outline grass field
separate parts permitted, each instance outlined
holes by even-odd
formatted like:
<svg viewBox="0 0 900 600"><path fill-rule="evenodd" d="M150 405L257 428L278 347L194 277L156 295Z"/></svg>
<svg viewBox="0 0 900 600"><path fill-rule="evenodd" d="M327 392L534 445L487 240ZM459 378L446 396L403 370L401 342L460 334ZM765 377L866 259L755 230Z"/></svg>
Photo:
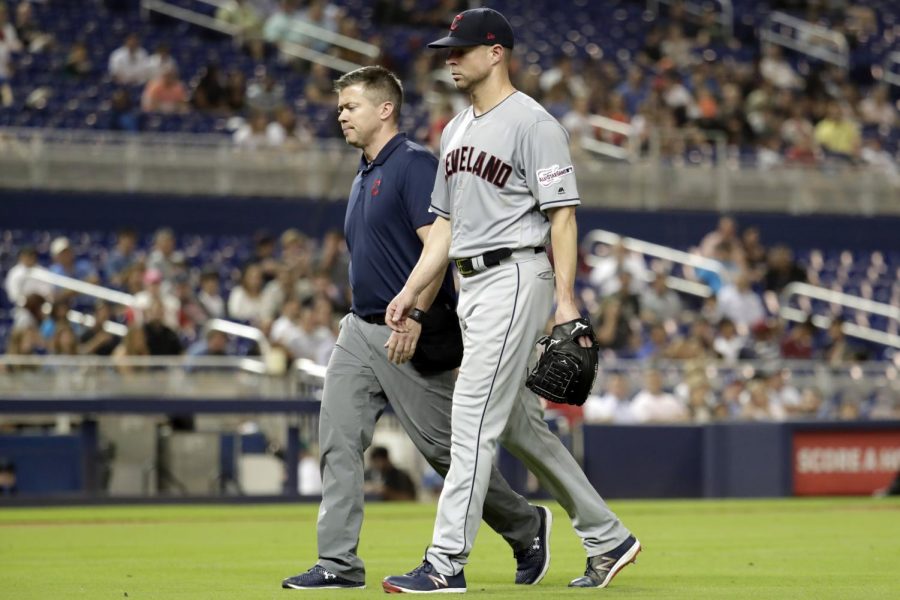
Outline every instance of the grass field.
<svg viewBox="0 0 900 600"><path fill-rule="evenodd" d="M348 598L383 597L379 580L386 575L405 572L416 566L430 538L435 507L427 504L369 505L360 550L367 563L367 590L312 592L280 589L280 579L311 567L315 558L315 505L123 507L93 508L0 509L0 598L11 600L46 599L219 599ZM563 512L553 503L552 567L541 585L526 588L510 584L516 563L501 538L483 526L466 572L469 593L496 599L583 597L596 594L607 598L640 599L890 599L900 599L900 501L883 499L753 500L749 501L623 501L610 503L645 545L637 565L628 566L607 590L568 590L565 584L584 570L584 553Z"/></svg>

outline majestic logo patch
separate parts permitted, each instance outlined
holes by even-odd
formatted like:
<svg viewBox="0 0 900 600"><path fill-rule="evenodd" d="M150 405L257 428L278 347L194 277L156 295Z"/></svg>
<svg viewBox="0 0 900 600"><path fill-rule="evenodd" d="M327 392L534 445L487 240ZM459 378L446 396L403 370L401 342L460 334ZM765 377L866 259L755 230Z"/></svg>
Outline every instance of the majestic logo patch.
<svg viewBox="0 0 900 600"><path fill-rule="evenodd" d="M539 184L543 187L548 187L553 184L558 182L566 175L575 171L572 165L560 168L559 165L554 165L548 168L536 170L536 173Z"/></svg>
<svg viewBox="0 0 900 600"><path fill-rule="evenodd" d="M557 195L564 195L565 193L565 189L564 187L560 187L557 191Z"/></svg>

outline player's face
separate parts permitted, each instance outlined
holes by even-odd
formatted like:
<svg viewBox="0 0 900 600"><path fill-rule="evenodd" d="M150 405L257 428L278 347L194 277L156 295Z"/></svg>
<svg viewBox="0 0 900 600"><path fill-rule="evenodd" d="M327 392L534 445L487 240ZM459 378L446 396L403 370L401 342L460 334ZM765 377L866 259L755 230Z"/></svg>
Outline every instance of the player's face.
<svg viewBox="0 0 900 600"><path fill-rule="evenodd" d="M338 119L347 144L364 149L371 141L381 124L378 113L380 107L371 100L362 84L355 84L342 89L338 95Z"/></svg>
<svg viewBox="0 0 900 600"><path fill-rule="evenodd" d="M451 75L457 88L462 91L470 91L485 79L489 74L491 65L490 58L490 47L482 45L469 47L450 48L445 63L449 68Z"/></svg>

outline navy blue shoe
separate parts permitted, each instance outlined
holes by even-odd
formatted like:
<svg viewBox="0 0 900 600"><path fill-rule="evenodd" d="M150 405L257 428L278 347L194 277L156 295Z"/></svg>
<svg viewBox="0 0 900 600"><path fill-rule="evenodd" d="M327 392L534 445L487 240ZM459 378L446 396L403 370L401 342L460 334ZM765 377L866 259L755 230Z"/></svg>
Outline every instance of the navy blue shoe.
<svg viewBox="0 0 900 600"><path fill-rule="evenodd" d="M552 524L552 512L545 506L535 506L540 516L540 526L537 534L532 543L529 547L514 554L517 564L515 583L522 585L534 585L540 582L546 574L550 565L550 532Z"/></svg>
<svg viewBox="0 0 900 600"><path fill-rule="evenodd" d="M633 536L629 536L626 540L613 550L601 555L588 558L584 575L570 582L568 587L595 588L606 588L618 572L630 563L636 562L636 558L641 549L639 541Z"/></svg>
<svg viewBox="0 0 900 600"><path fill-rule="evenodd" d="M323 567L317 564L306 572L283 580L281 588L290 589L361 589L365 588L365 582L357 582L349 580L329 571Z"/></svg>
<svg viewBox="0 0 900 600"><path fill-rule="evenodd" d="M383 581L383 588L386 593L465 593L467 588L463 571L456 575L448 576L438 573L427 559L420 566L405 575L399 576L388 576Z"/></svg>

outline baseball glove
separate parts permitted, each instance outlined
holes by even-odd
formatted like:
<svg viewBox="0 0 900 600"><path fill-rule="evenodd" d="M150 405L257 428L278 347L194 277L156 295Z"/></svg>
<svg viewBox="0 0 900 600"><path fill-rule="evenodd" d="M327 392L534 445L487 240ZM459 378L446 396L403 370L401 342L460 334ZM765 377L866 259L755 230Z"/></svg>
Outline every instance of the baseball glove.
<svg viewBox="0 0 900 600"><path fill-rule="evenodd" d="M579 406L585 402L592 389L597 372L599 359L598 345L590 322L584 317L554 326L550 336L545 336L537 342L545 348L534 368L526 379L526 386L540 396L551 401ZM590 337L591 345L586 348L581 347L576 339L582 336Z"/></svg>

